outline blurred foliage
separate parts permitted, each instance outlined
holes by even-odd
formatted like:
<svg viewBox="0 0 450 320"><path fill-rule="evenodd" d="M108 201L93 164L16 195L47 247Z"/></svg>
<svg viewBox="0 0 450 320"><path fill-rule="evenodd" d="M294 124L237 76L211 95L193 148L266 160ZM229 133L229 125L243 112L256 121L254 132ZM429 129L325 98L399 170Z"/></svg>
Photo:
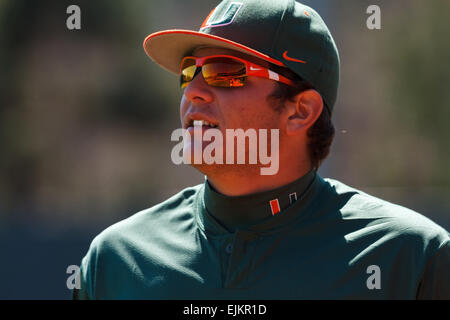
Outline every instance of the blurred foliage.
<svg viewBox="0 0 450 320"><path fill-rule="evenodd" d="M416 151L417 157L433 156L433 161L427 164L430 170L430 181L434 184L446 185L450 184L450 82L450 43L449 39L450 23L450 1L444 0L434 0L423 6L423 1L414 0L405 9L404 14L398 16L393 26L393 32L389 32L383 52L390 55L391 72L387 74L390 80L388 85L393 86L389 92L393 101L393 109L397 118L402 120L410 134L419 137L424 137L430 145L430 149L422 148L418 142Z"/></svg>
<svg viewBox="0 0 450 320"><path fill-rule="evenodd" d="M66 29L66 8L74 2L66 0L0 0L0 217L29 219L33 215L40 220L87 224L96 221L103 226L163 200L183 187L201 182L203 177L192 169L173 165L170 160L170 134L179 124L178 106L181 94L177 78L150 61L142 48L142 41L149 33L169 28L197 29L218 0L167 1L83 0L75 2L81 9L82 30L73 31ZM449 186L449 131L446 122L449 118L449 42L445 40L450 21L441 16L449 10L450 2L443 0L428 2L417 0L405 3L379 0L382 11L382 31L371 31L365 27L366 9L371 1L346 1L344 7L330 0L305 1L323 15L333 34L341 54L342 74L339 96L334 118L338 131L331 155L321 170L323 175L336 178L356 187L404 186L418 188L424 185ZM401 199L390 190L386 195L388 200Z"/></svg>
<svg viewBox="0 0 450 320"><path fill-rule="evenodd" d="M203 176L190 167L173 165L170 158L172 130L179 126L178 108L181 95L177 78L150 61L142 48L142 41L149 33L170 28L197 29L218 0L132 0L76 0L0 0L0 241L5 244L6 256L1 272L8 275L0 291L0 298L68 298L64 271L67 265L79 263L93 236L114 222L166 199L183 188L203 181ZM366 9L374 0L304 0L323 16L338 46L341 58L341 84L333 118L337 131L331 154L320 170L323 176L334 178L387 200L407 206L428 216L448 228L450 205L450 132L447 122L450 117L450 44L448 40L450 0L374 1L381 7L382 29L375 31L366 29ZM71 31L66 28L66 7L76 3L81 9L81 30Z"/></svg>
<svg viewBox="0 0 450 320"><path fill-rule="evenodd" d="M73 1L37 1L15 0L1 2L0 21L0 143L0 208L3 215L7 212L38 212L44 210L77 211L87 209L105 211L104 204L99 206L98 202L107 202L118 205L138 198L135 179L143 174L144 166L123 182L125 174L112 168L104 176L106 181L101 182L98 188L116 189L100 197L101 190L90 190L98 166L105 168L103 157L110 157L113 150L105 150L96 155L98 160L88 164L89 149L100 150L114 136L125 137L121 146L110 146L118 152L123 145L135 145L133 134L151 135L167 121L177 120L178 99L176 93L176 79L162 71L149 60L142 48L142 41L152 29L150 15L158 13L152 10L152 3L147 1L78 1L81 11L82 29L75 31L66 29L66 9ZM137 152L129 157L141 157L142 153ZM118 184L121 180L124 190L120 192ZM117 179L108 176L117 173ZM154 184L149 190L159 188Z"/></svg>
<svg viewBox="0 0 450 320"><path fill-rule="evenodd" d="M446 123L449 118L449 50L449 44L445 34L450 28L450 21L447 14L450 3L446 0L424 1L398 1L380 0L375 3L381 7L381 30L366 29L366 8L374 2L367 0L345 2L345 6L336 6L335 14L339 17L352 17L348 19L339 19L334 34L341 56L341 84L334 116L337 133L331 156L325 165L328 171L343 181L363 189L384 197L388 200L408 206L414 202L413 192L434 188L440 188L436 194L448 194L442 199L437 199L441 205L448 197L450 187L449 152L449 129ZM433 202L422 192L424 202ZM390 192L379 192L383 187Z"/></svg>

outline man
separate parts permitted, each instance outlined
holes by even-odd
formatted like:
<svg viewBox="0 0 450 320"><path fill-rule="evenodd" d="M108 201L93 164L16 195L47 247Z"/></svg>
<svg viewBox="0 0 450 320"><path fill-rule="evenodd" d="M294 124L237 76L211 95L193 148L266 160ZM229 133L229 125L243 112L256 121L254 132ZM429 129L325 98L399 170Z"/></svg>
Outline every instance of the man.
<svg viewBox="0 0 450 320"><path fill-rule="evenodd" d="M217 143L214 156L222 152L233 162L189 162L206 176L204 183L184 190L164 202L111 226L95 238L81 266L81 289L73 292L76 299L419 299L450 299L450 240L448 232L418 213L373 197L335 180L321 178L316 171L329 152L334 133L330 118L336 100L339 75L339 57L334 41L326 25L313 9L292 0L223 0L207 17L199 31L171 30L151 34L144 42L145 51L157 63L175 73L181 73L181 85L184 89L180 107L181 124L187 132L183 152L190 161L199 148L202 156L210 144ZM227 130L258 131L258 151L245 145L246 162L239 164L235 152L243 143L228 148L224 146L235 138L226 134ZM262 148L275 151L279 164L270 174L262 174L265 163L260 159L254 164L247 160ZM261 134L262 130L275 130L276 135ZM217 134L209 141L203 137L212 132ZM196 129L202 138L199 144Z"/></svg>

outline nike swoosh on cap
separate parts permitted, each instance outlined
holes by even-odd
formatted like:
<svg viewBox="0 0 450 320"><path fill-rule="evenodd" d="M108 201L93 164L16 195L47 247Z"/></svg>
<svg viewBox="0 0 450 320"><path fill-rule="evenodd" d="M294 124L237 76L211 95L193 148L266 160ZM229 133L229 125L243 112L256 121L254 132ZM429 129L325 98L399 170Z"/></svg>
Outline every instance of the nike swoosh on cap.
<svg viewBox="0 0 450 320"><path fill-rule="evenodd" d="M289 57L288 55L287 57L287 51L288 53L287 49L283 54L283 58L287 60L301 63L306 63L305 61Z"/></svg>

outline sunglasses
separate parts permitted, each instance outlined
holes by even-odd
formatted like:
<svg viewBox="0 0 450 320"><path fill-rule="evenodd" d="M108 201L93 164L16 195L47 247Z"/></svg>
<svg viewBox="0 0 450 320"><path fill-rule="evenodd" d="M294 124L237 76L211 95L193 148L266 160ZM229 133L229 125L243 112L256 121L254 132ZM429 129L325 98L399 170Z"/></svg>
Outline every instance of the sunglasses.
<svg viewBox="0 0 450 320"><path fill-rule="evenodd" d="M237 57L228 55L213 55L204 57L196 57L190 56L184 57L181 63L181 69L180 84L181 88L185 88L195 77L201 70L203 77L207 84L216 87L243 87L248 76L257 76L281 82L291 86L295 86L291 80L269 69Z"/></svg>

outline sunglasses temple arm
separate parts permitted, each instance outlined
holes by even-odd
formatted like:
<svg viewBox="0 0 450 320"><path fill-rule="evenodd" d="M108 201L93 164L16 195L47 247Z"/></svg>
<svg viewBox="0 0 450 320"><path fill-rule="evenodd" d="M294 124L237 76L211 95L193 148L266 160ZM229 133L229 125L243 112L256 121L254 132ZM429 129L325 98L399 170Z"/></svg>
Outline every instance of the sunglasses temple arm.
<svg viewBox="0 0 450 320"><path fill-rule="evenodd" d="M250 77L250 75L262 77L266 78L286 84L291 86L295 86L295 83L291 80L283 76L276 72L266 68L262 69L258 67L260 69L256 70L252 70L253 66L249 67L247 67L247 73Z"/></svg>
<svg viewBox="0 0 450 320"><path fill-rule="evenodd" d="M291 80L283 76L278 74L279 79L278 81L286 84L291 86L295 86L295 83Z"/></svg>
<svg viewBox="0 0 450 320"><path fill-rule="evenodd" d="M269 69L267 69L268 74L268 78L291 86L295 86L294 82L280 74Z"/></svg>

